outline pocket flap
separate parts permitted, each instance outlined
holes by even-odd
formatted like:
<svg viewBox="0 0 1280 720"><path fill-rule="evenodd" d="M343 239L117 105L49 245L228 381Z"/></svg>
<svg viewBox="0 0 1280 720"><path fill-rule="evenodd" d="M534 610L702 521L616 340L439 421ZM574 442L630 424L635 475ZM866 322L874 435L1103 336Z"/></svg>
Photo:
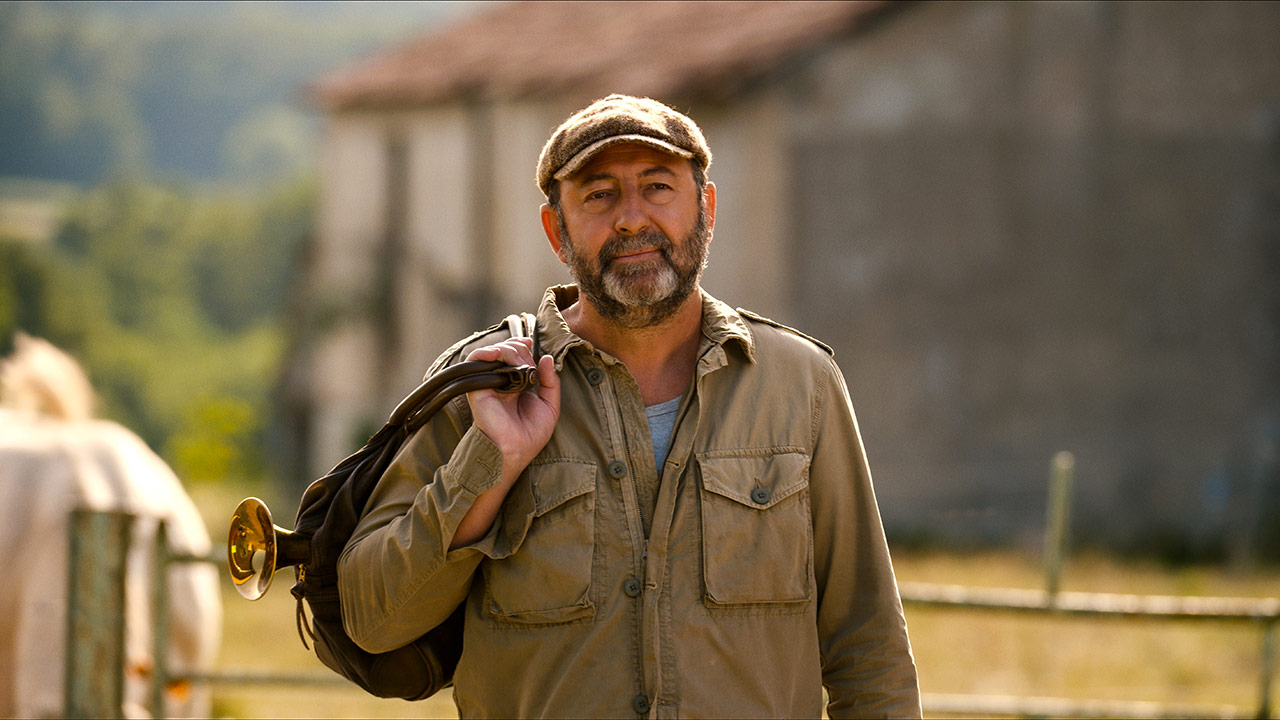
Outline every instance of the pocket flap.
<svg viewBox="0 0 1280 720"><path fill-rule="evenodd" d="M809 455L792 450L765 454L722 456L699 456L703 485L706 490L749 507L762 510L769 508L806 487Z"/></svg>
<svg viewBox="0 0 1280 720"><path fill-rule="evenodd" d="M534 516L538 517L570 500L594 491L596 479L596 466L590 463L558 461L556 462L529 466L527 470L534 498Z"/></svg>

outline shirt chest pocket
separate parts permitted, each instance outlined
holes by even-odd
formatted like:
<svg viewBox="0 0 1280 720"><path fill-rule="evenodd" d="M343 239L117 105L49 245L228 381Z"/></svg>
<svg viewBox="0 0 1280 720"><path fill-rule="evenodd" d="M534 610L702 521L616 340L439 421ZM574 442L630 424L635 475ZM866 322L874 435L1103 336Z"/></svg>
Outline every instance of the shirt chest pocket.
<svg viewBox="0 0 1280 720"><path fill-rule="evenodd" d="M779 452L767 454L733 455L699 455L705 602L711 608L803 607L813 596L812 531L808 487L809 456L799 452Z"/></svg>
<svg viewBox="0 0 1280 720"><path fill-rule="evenodd" d="M553 462L529 467L526 472L532 490L534 507L527 531L515 552L506 558L483 564L489 614L496 620L528 625L560 623L592 617L591 585L595 540L595 500L596 466L585 462Z"/></svg>

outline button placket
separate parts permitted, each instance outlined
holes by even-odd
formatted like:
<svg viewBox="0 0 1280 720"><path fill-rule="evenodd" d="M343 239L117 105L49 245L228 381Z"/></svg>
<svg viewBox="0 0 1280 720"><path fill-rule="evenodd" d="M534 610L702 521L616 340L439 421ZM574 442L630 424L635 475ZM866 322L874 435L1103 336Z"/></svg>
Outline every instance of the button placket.
<svg viewBox="0 0 1280 720"><path fill-rule="evenodd" d="M615 481L625 509L627 532L632 542L632 560L635 574L623 579L622 590L627 597L645 603L641 606L639 631L643 660L638 679L642 688L661 671L649 657L644 647L648 644L645 628L656 628L656 616L646 599L657 595L646 592L641 568L647 566L646 549L648 542L642 517L640 492L635 484L637 469L628 438L641 435L633 431L638 427L623 407L628 398L619 398L619 392L625 395L632 389L624 383L619 387L619 377L626 375L623 370L612 371L598 366L588 366L582 376L594 388L600 399L608 438L606 461L602 468L604 475ZM637 695L632 700L632 707L638 715L648 715L653 704L647 695ZM640 400L637 387L635 401ZM646 420L641 412L640 421Z"/></svg>

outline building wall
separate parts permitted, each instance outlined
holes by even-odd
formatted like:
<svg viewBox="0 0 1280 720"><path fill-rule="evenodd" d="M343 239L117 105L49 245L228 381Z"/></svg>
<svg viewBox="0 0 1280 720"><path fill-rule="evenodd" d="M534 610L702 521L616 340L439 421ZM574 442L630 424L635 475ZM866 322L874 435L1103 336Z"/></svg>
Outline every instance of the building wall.
<svg viewBox="0 0 1280 720"><path fill-rule="evenodd" d="M689 109L702 128L714 155L708 178L717 186L717 218L703 285L710 293L727 303L772 317L791 313L791 266L784 225L790 216L790 194L784 191L791 170L787 154L786 109L777 91L766 91L726 106L689 102Z"/></svg>
<svg viewBox="0 0 1280 720"><path fill-rule="evenodd" d="M860 413L887 522L900 531L942 538L1038 541L1051 456L1063 448L1077 454L1076 529L1079 542L1136 547L1180 540L1192 553L1255 542L1258 518L1274 512L1280 376L1276 315L1275 114L1280 107L1280 55L1272 39L1280 30L1280 9L1263 4L940 3L919 6L824 54L789 81L800 272L794 321L834 344Z"/></svg>
<svg viewBox="0 0 1280 720"><path fill-rule="evenodd" d="M361 408L377 387L378 372L369 372L367 362L376 340L373 327L367 323L370 292L376 277L375 247L368 239L383 236L384 140L379 117L356 116L332 119L326 129L321 158L321 194L307 286L307 323L316 325L317 332L307 337L314 343L303 349L303 379L297 387L312 397L301 405L313 411L303 447L292 454L308 464L307 480L317 477L344 456L339 448L353 451L352 438L365 419Z"/></svg>

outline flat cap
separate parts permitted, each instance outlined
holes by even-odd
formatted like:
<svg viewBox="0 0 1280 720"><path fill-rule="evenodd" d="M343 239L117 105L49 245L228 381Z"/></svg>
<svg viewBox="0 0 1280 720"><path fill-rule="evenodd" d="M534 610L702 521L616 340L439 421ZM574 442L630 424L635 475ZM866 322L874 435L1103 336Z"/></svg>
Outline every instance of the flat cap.
<svg viewBox="0 0 1280 720"><path fill-rule="evenodd" d="M542 150L537 167L537 182L544 195L548 193L552 181L563 179L577 171L595 154L606 147L620 143L639 143L696 162L704 170L711 164L711 154L700 129L690 118L655 100L618 94L612 94L593 103L565 120L552 135Z"/></svg>

